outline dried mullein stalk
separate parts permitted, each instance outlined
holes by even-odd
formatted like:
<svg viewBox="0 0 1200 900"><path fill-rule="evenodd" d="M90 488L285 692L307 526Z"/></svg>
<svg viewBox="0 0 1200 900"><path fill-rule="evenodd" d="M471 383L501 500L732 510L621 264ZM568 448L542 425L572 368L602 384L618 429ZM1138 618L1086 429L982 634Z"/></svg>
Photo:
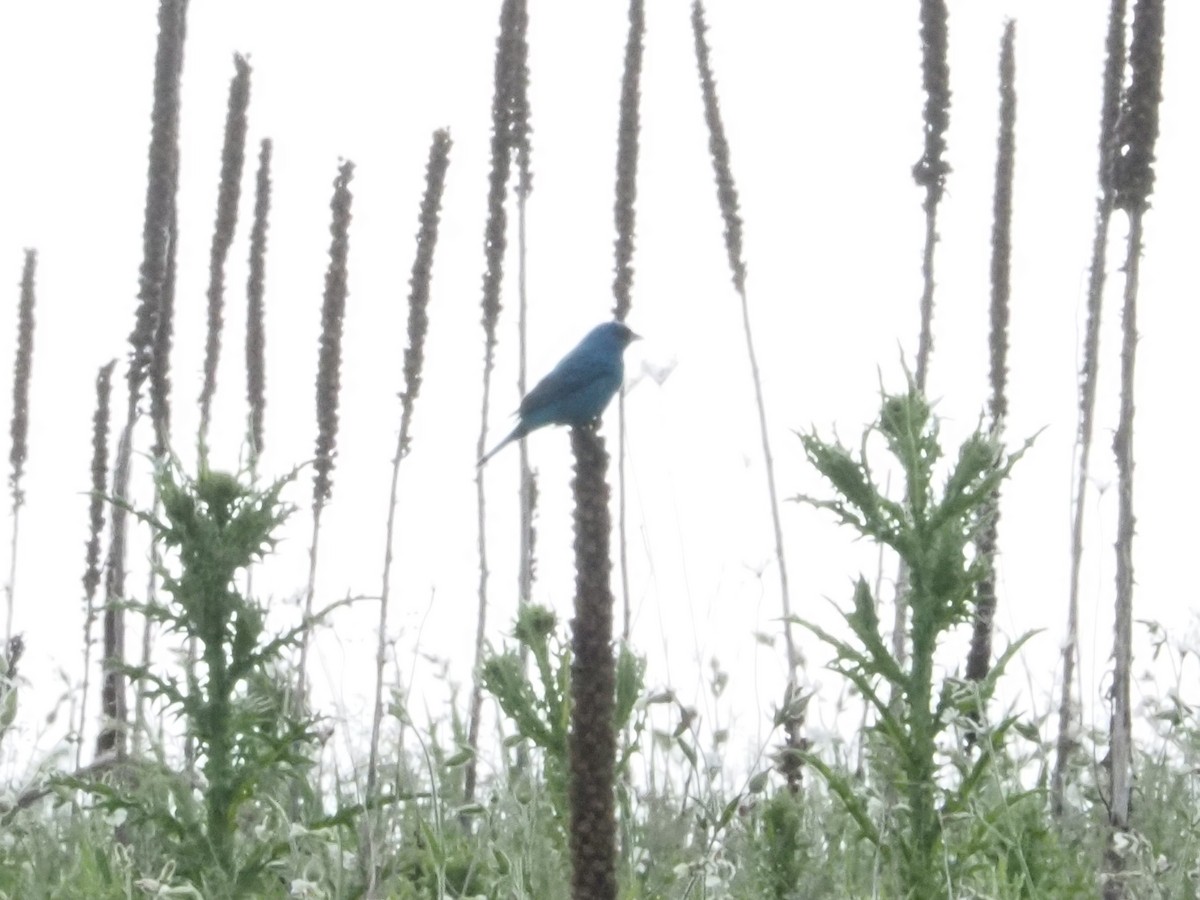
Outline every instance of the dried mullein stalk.
<svg viewBox="0 0 1200 900"><path fill-rule="evenodd" d="M1099 364L1099 338L1106 273L1108 236L1115 195L1113 180L1116 143L1116 125L1120 107L1122 82L1126 56L1125 39L1125 0L1111 0L1107 33L1099 143L1099 191L1087 291L1087 316L1082 351L1083 363L1080 375L1079 428L1077 434L1071 541L1071 557L1066 634L1062 647L1062 672L1055 755L1050 791L1051 810L1057 818L1064 813L1064 793L1076 726L1076 708L1072 698L1077 660L1080 583L1087 487L1089 482Z"/></svg>
<svg viewBox="0 0 1200 900"><path fill-rule="evenodd" d="M104 525L108 472L108 450L112 377L116 363L114 359L100 369L95 382L96 404L93 416L91 474L91 488L89 500L88 539L85 545L85 568L82 580L85 616L83 639L84 672L80 705L76 767L82 766L82 735L85 728L91 669L92 630L96 619L96 592L100 582L101 535Z"/></svg>
<svg viewBox="0 0 1200 900"><path fill-rule="evenodd" d="M198 445L203 466L207 456L207 439L211 418L211 405L215 393L223 323L225 277L224 270L236 227L245 152L251 69L245 57L234 55L235 73L230 85L221 162L217 210L210 252L207 298L207 326L202 390L199 397L200 417Z"/></svg>
<svg viewBox="0 0 1200 900"><path fill-rule="evenodd" d="M706 36L707 26L702 4L697 0L693 5L692 20L693 34L718 199L725 226L724 238L733 282L740 302L743 328L755 397L766 478L766 487L775 543L775 557L779 572L788 680L784 698L790 698L797 694L797 670L801 664L793 634L789 582L775 479L773 455L770 444L764 395L753 335L745 283L746 267L743 258L742 223L731 165L729 145L724 130ZM800 752L803 748L802 730L804 705L786 700L784 706L792 712L785 716L786 745L783 759L789 787L798 791L800 779Z"/></svg>
<svg viewBox="0 0 1200 900"><path fill-rule="evenodd" d="M331 241L322 308L322 323L316 385L317 436L313 496L313 524L310 551L310 565L304 611L305 622L311 619L315 592L321 513L332 495L332 483L339 418L340 376L343 323L348 292L349 229L352 209L350 186L354 169L353 161L345 161L338 170L331 202ZM298 714L303 714L306 700L309 632L306 628L301 635L297 698Z"/></svg>
<svg viewBox="0 0 1200 900"><path fill-rule="evenodd" d="M383 717L383 682L388 642L387 630L400 462L409 453L413 408L421 386L428 317L427 311L443 191L452 143L448 131L440 130L434 133L426 171L426 187L420 210L416 253L410 278L407 333L408 341L404 354L401 420L391 479L378 628L374 706L367 776L367 799L369 805L377 796L380 735ZM369 816L363 816L364 850L361 854L364 878L368 885L367 895L373 895L379 873L376 860L377 838Z"/></svg>
<svg viewBox="0 0 1200 900"><path fill-rule="evenodd" d="M264 444L265 380L265 310L264 301L265 261L271 193L271 170L272 142L265 138L261 143L256 185L254 216L251 232L247 289L246 360L247 396L249 411L249 432L251 464L253 468L262 452Z"/></svg>
<svg viewBox="0 0 1200 900"><path fill-rule="evenodd" d="M347 293L347 267L352 198L349 187L355 165L347 160L342 165L335 180L332 210L330 261L326 273L316 393L318 431L316 449L313 501L315 506L320 506L331 497L338 422L342 333Z"/></svg>
<svg viewBox="0 0 1200 900"><path fill-rule="evenodd" d="M151 405L156 434L156 452L165 450L169 414L167 407L167 360L170 344L170 308L173 295L176 213L179 160L178 132L180 89L186 22L187 0L162 0L159 6L159 31L156 58L147 190L143 235L143 258L139 272L139 302L130 338L131 352L127 376L128 392L125 423L119 439L112 483L114 503L104 580L105 600L103 649L102 726L97 741L97 754L123 757L126 751L125 628L125 562L130 472L140 393L148 374L152 377Z"/></svg>
<svg viewBox="0 0 1200 900"><path fill-rule="evenodd" d="M572 897L576 900L615 900L617 893L616 867L615 776L615 662L612 647L614 600L609 582L611 569L609 538L611 527L608 486L605 480L607 457L603 439L591 428L572 427L571 436L575 459L574 504L576 587L572 639L571 676L571 726L569 734L570 798L569 840L572 863Z"/></svg>
<svg viewBox="0 0 1200 900"><path fill-rule="evenodd" d="M1133 505L1135 364L1137 344L1137 302L1144 216L1154 184L1154 155L1158 129L1163 59L1164 14L1163 0L1138 0L1134 8L1129 60L1132 76L1124 97L1117 126L1117 154L1114 173L1115 205L1128 213L1129 223L1124 270L1119 416L1113 446L1117 467L1118 510L1117 519L1112 705L1109 753L1109 830L1104 862L1107 878L1102 892L1105 900L1130 897L1124 873L1130 843L1126 834L1130 827L1134 759L1131 700L1134 572L1133 568L1134 510Z"/></svg>
<svg viewBox="0 0 1200 900"><path fill-rule="evenodd" d="M484 360L480 426L476 458L482 458L487 448L487 425L490 407L491 377L494 366L504 259L508 239L505 204L514 153L519 154L527 136L526 65L526 32L528 21L525 0L505 0L502 6L495 62L490 166L484 246L485 264L481 305L484 334ZM485 520L484 468L476 470L477 537L479 558L478 601L475 648L476 671L483 654L486 623L488 565ZM468 747L477 748L482 708L482 684L475 676L468 711ZM477 772L473 754L464 772L464 795L467 803L473 799ZM528 159L527 151L521 158Z"/></svg>
<svg viewBox="0 0 1200 900"><path fill-rule="evenodd" d="M998 439L1007 413L1007 376L1012 200L1015 141L1016 95L1015 91L1014 22L1008 21L1003 35L1000 62L1000 126L995 174L991 266L990 332L989 336L991 397L989 402L992 436ZM993 622L996 606L995 553L998 539L999 495L998 489L986 505L978 547L988 571L978 585L973 633L966 666L966 678L981 681L990 669Z"/></svg>
<svg viewBox="0 0 1200 900"><path fill-rule="evenodd" d="M24 257L18 308L17 345L14 359L13 402L11 424L10 477L13 517L5 635L6 643L12 639L15 604L20 511L24 503L22 481L28 450L29 395L33 353L35 290L37 251L27 248Z"/></svg>

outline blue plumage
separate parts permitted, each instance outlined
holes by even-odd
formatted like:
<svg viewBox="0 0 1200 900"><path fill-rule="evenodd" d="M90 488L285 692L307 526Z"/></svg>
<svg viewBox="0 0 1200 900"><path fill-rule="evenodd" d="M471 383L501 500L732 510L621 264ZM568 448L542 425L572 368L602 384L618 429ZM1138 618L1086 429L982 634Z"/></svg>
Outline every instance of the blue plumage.
<svg viewBox="0 0 1200 900"><path fill-rule="evenodd" d="M623 352L630 342L639 338L621 322L608 322L595 327L523 398L517 411L518 423L508 436L479 460L478 465L482 466L503 447L546 425L557 424L576 426L588 425L600 416L623 382Z"/></svg>

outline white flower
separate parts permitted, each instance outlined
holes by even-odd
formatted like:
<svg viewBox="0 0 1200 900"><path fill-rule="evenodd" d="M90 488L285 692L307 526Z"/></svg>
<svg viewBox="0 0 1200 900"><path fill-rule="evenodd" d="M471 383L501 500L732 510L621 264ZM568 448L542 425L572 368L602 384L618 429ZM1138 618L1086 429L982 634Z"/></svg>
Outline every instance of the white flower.
<svg viewBox="0 0 1200 900"><path fill-rule="evenodd" d="M106 824L113 828L120 827L127 819L128 813L125 808L117 808L105 816Z"/></svg>
<svg viewBox="0 0 1200 900"><path fill-rule="evenodd" d="M289 891L292 897L301 898L301 900L324 900L325 894L321 889L317 882L310 881L298 878L291 881L289 887Z"/></svg>

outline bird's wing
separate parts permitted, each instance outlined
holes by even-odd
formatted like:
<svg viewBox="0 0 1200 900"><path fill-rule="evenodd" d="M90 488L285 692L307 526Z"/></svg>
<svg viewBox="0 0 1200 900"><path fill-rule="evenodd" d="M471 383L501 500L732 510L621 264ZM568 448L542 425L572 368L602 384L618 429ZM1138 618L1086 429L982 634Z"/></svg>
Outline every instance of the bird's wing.
<svg viewBox="0 0 1200 900"><path fill-rule="evenodd" d="M522 416L561 400L585 388L597 380L611 375L620 363L620 356L614 360L602 354L577 352L579 347L556 364L554 369L536 384L522 400L517 413Z"/></svg>

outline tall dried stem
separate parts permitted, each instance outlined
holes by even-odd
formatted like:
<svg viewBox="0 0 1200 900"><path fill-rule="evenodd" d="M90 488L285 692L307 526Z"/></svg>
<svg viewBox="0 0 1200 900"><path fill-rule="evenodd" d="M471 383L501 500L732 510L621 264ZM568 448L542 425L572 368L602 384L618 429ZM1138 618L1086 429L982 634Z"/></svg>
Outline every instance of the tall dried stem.
<svg viewBox="0 0 1200 900"><path fill-rule="evenodd" d="M944 157L946 146L945 136L949 122L950 97L948 61L948 13L945 0L920 0L920 36L922 44L922 77L925 100L923 111L924 146L922 155L911 172L918 187L924 188L925 238L922 265L922 295L920 301L920 324L915 382L921 393L925 391L933 340L932 335L935 248L938 238L936 223L937 209L944 192L945 180L951 169ZM899 564L896 585L892 639L894 657L903 664L907 657L909 571L902 559Z"/></svg>
<svg viewBox="0 0 1200 900"><path fill-rule="evenodd" d="M797 671L801 663L793 637L791 604L788 575L764 396L751 324L745 281L746 268L743 256L742 223L737 192L732 173L729 148L721 116L705 33L707 29L703 5L696 0L691 11L695 46L719 205L724 221L724 238L733 284L740 301L743 329L754 390L764 462L769 506L774 534L776 560L779 572L788 676L783 718L787 737L783 765L791 790L798 790L800 781L799 753L805 745L800 732L804 723L803 702L797 702Z"/></svg>
<svg viewBox="0 0 1200 900"><path fill-rule="evenodd" d="M247 301L245 347L246 385L248 408L248 466L252 483L257 483L258 466L265 440L264 424L265 412L265 265L271 193L271 171L272 143L270 139L263 139L260 146L259 165L256 177L255 203L251 230L246 293ZM253 598L253 567L247 571L245 597Z"/></svg>
<svg viewBox="0 0 1200 900"><path fill-rule="evenodd" d="M407 330L408 346L404 352L402 407L398 440L392 468L380 602L375 680L375 690L366 792L368 806L372 808L377 798L380 734L383 715L383 684L387 647L388 608L391 592L391 573L400 462L409 453L411 424L414 405L421 386L425 339L428 323L427 311L434 253L437 241L440 207L452 143L448 131L440 130L434 134L426 170L426 186L420 210L416 253L410 278L409 310ZM363 817L366 836L363 866L367 897L373 897L377 888L378 868L376 859L377 841L371 827L371 815Z"/></svg>
<svg viewBox="0 0 1200 900"><path fill-rule="evenodd" d="M1000 123L995 174L992 237L989 354L990 358L989 379L992 391L989 403L992 438L999 442L1008 408L1006 389L1007 376L1012 200L1015 142L1016 97L1015 89L1014 23L1010 20L1006 24L1001 44L1000 67ZM987 572L978 584L972 636L966 667L966 677L977 682L983 680L990 668L994 614L996 607L995 557L998 538L999 494L998 489L989 499L983 511L984 522L978 545L980 556L985 560Z"/></svg>
<svg viewBox="0 0 1200 900"><path fill-rule="evenodd" d="M1118 473L1118 513L1116 551L1116 592L1114 620L1112 707L1109 756L1109 825L1104 864L1104 898L1110 900L1132 896L1124 878L1128 840L1122 839L1130 829L1133 769L1133 750L1131 728L1132 633L1133 618L1133 542L1135 527L1133 500L1134 380L1137 339L1137 300L1144 217L1154 185L1154 151L1159 129L1163 56L1164 0L1138 0L1134 9L1129 59L1132 76L1123 100L1117 126L1117 153L1114 170L1115 208L1126 210L1129 220L1123 303L1119 419L1113 443Z"/></svg>
<svg viewBox="0 0 1200 900"><path fill-rule="evenodd" d="M1072 697L1078 653L1078 616L1086 490L1089 475L1099 368L1099 338L1106 273L1107 243L1115 196L1114 177L1117 120L1119 115L1126 56L1125 37L1126 0L1111 0L1106 41L1106 51L1099 139L1099 187L1087 292L1087 313L1080 380L1079 426L1076 438L1075 477L1071 534L1071 557L1066 636L1062 648L1062 679L1054 763L1051 779L1051 810L1056 817L1064 813L1064 792L1071 751L1075 744L1075 711Z"/></svg>
<svg viewBox="0 0 1200 900"><path fill-rule="evenodd" d="M247 60L242 55L234 55L235 73L230 85L221 162L216 219L210 250L209 281L207 292L207 327L202 389L199 397L200 419L198 434L199 455L202 469L207 465L207 442L221 346L225 282L225 265L235 232L244 163L251 70Z"/></svg>
<svg viewBox="0 0 1200 900"><path fill-rule="evenodd" d="M915 377L918 390L925 391L932 341L932 325L934 282L933 267L934 251L937 240L936 223L937 209L944 192L945 180L950 168L944 157L946 146L945 136L949 122L950 97L948 61L948 13L945 0L920 0L920 34L922 45L922 74L925 102L923 111L924 133L924 149L920 159L913 168L914 179L925 191L923 206L926 216L926 237L922 269L923 277L923 291L920 303L920 329Z"/></svg>
<svg viewBox="0 0 1200 900"><path fill-rule="evenodd" d="M484 331L484 361L480 427L476 458L481 458L486 450L492 372L494 367L504 256L507 244L507 218L505 203L513 153L519 146L518 138L524 135L523 126L517 123L516 107L525 90L516 86L525 76L527 13L525 0L506 0L502 6L495 64L492 116L491 159L484 244L485 256L482 297L482 323ZM476 623L473 684L468 714L468 747L477 750L482 712L482 687L478 673L483 651L486 626L488 574L484 478L484 467L476 470L477 532L479 559L478 604ZM473 799L477 780L477 765L473 754L464 772L464 798L468 803Z"/></svg>
<svg viewBox="0 0 1200 900"><path fill-rule="evenodd" d="M6 594L7 600L5 648L12 639L16 589L19 536L19 515L24 502L22 479L28 452L29 397L33 353L35 294L35 280L37 261L37 250L27 249L24 255L18 310L17 345L14 359L13 402L11 423L10 482L13 521L10 554L10 571Z"/></svg>
<svg viewBox="0 0 1200 900"><path fill-rule="evenodd" d="M82 579L85 617L83 633L83 680L81 689L77 747L75 764L77 769L82 766L83 741L90 690L92 635L96 617L96 592L101 580L100 564L101 546L108 473L108 449L112 376L117 360L113 360L100 368L95 382L96 404L93 419L91 474L91 489L89 503L89 536L85 546L85 571Z"/></svg>
<svg viewBox="0 0 1200 900"><path fill-rule="evenodd" d="M157 459L163 459L168 454L171 443L171 396L170 360L173 341L174 300L176 274L176 246L178 238L177 210L172 209L162 251L165 255L164 272L155 319L148 377L151 423L154 435L151 453Z"/></svg>
<svg viewBox="0 0 1200 900"><path fill-rule="evenodd" d="M354 169L353 162L344 160L333 183L334 190L331 201L331 241L324 289L316 393L317 434L315 447L312 532L310 542L310 561L304 607L304 624L311 623L317 572L321 514L332 495L332 485L339 417L341 347L348 285L349 228L352 216L352 195L349 188ZM306 627L300 637L300 655L296 696L297 714L303 716L307 701L307 669L311 630Z"/></svg>
<svg viewBox="0 0 1200 900"><path fill-rule="evenodd" d="M570 798L569 842L572 862L572 900L615 900L617 894L614 784L616 747L614 729L615 691L615 663L612 648L613 599L611 585L609 489L605 480L607 457L603 439L591 428L572 427L571 436L575 459L574 504L576 584L575 615L572 625L571 703L571 726L569 734Z"/></svg>
<svg viewBox="0 0 1200 900"><path fill-rule="evenodd" d="M102 726L97 742L97 754L124 756L127 707L125 692L125 619L120 604L124 601L127 511L134 434L141 391L148 374L151 378L151 403L158 447L165 446L167 354L169 350L169 312L173 289L177 191L179 162L178 134L180 86L186 28L187 0L160 0L158 21L159 31L155 65L154 93L143 239L143 258L139 274L138 307L129 341L131 349L127 378L128 391L125 423L118 444L112 483L113 506L108 557L105 569L105 602L103 647Z"/></svg>
<svg viewBox="0 0 1200 900"><path fill-rule="evenodd" d="M532 190L530 109L528 95L528 45L523 24L520 35L514 36L511 83L512 90L510 123L517 174L515 188L517 216L518 352L517 395L524 397L528 388L528 374L527 207ZM536 570L536 533L534 525L538 495L537 478L530 465L527 442L521 439L518 443L520 477L519 504L518 606L522 609L531 602ZM527 764L527 751L523 743L517 750L517 766L523 769ZM529 648L523 643L520 649L522 661L526 660Z"/></svg>
<svg viewBox="0 0 1200 900"><path fill-rule="evenodd" d="M614 243L614 319L625 322L631 307L631 293L634 271L632 263L636 221L637 173L640 123L640 83L645 25L643 0L629 0L629 27L626 43L619 114L617 168L614 209L615 238ZM622 611L622 639L628 642L631 625L631 614L628 572L624 389L618 396L618 519L617 528L621 578Z"/></svg>
<svg viewBox="0 0 1200 900"><path fill-rule="evenodd" d="M248 407L249 411L249 456L251 473L256 473L258 460L264 446L265 384L265 307L264 303L265 263L271 195L271 173L272 141L264 138L261 143L256 183L254 214L250 240L245 351Z"/></svg>

